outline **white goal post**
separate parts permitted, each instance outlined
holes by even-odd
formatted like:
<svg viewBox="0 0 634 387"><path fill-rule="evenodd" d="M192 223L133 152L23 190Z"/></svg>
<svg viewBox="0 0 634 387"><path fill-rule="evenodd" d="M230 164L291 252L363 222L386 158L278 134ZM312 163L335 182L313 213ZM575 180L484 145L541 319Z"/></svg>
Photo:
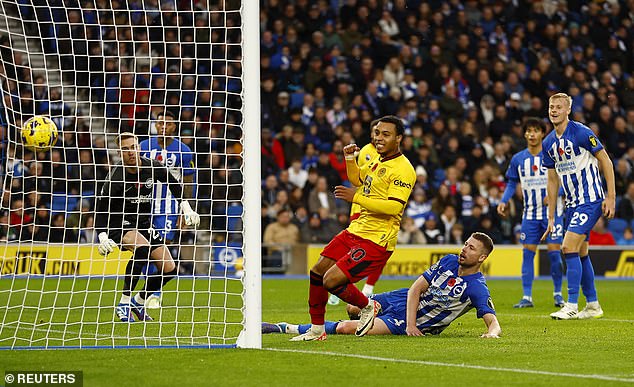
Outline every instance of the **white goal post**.
<svg viewBox="0 0 634 387"><path fill-rule="evenodd" d="M0 349L65 348L151 348L156 347L261 348L261 287L259 9L258 1L236 0L132 0L120 3L98 0L0 0ZM116 197L101 188L112 184L112 172L123 159L116 140L121 132L133 132L140 141L141 154L162 164L183 187L183 197L202 218L198 228L186 226L172 192L157 182L144 182L153 193L133 200L153 202L148 217L153 225L147 235L160 234L177 266L173 280L156 262L135 266L142 250L117 248L105 256L99 253L97 201L105 200L111 205ZM25 148L19 132L26 120L38 115L52 118L60 132L56 145L44 153ZM174 116L175 134L160 136L166 125L165 112ZM107 210L108 236L113 238L111 220L131 214ZM153 294L147 286L153 276L164 286ZM123 322L118 313L123 304L132 321ZM150 298L160 304L134 304ZM130 297L124 293L128 286L134 287ZM152 179L162 175L153 168Z"/></svg>

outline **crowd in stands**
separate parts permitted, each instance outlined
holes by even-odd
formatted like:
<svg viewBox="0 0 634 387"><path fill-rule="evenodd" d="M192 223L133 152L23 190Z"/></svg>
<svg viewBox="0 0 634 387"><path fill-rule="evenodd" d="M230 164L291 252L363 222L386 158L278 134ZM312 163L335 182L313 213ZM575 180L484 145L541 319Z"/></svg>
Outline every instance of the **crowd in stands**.
<svg viewBox="0 0 634 387"><path fill-rule="evenodd" d="M530 115L547 121L548 96L564 91L573 97L572 118L590 126L605 145L615 165L618 200L617 220L598 224L591 238L593 244L631 241L634 197L634 1L456 1L378 0L306 1L261 0L261 61L263 216L265 242L267 225L278 230L281 224L300 232L285 233L284 243L303 241L326 243L334 233L346 226L347 206L332 197L333 186L348 183L341 151L342 145L354 142L361 146L369 143L369 123L374 119L387 114L399 116L408 129L400 147L415 167L418 180L402 220L400 243L460 243L475 230L487 232L496 243L517 243L522 212L521 190L513 197L509 218L499 217L495 210L505 188L505 173L513 154L525 147L521 122Z"/></svg>
<svg viewBox="0 0 634 387"><path fill-rule="evenodd" d="M371 120L390 113L404 120L407 130L400 147L416 169L417 181L402 223L401 243L460 243L474 230L486 231L496 243L516 243L522 208L520 191L513 198L508 219L494 213L505 186L504 174L513 154L525 147L521 126L524 117L535 116L547 120L547 98L560 90L573 96L572 119L587 123L604 143L615 165L618 202L617 216L623 220L614 240L631 240L634 201L634 1L548 1L294 0L261 0L260 5L262 188L262 228L264 243L325 243L348 224L348 204L335 199L332 192L337 184L348 184L341 147L355 141L360 147L368 143ZM179 137L196 152L201 214L210 214L205 225L214 230L228 229L227 212L241 197L241 84L239 8L198 1L133 0L112 5L125 11L106 10L112 6L104 0L72 0L42 8L40 2L19 1L26 32L42 39L42 51L59 54L62 79L75 85L78 99L83 98L105 117L107 134L130 130L146 138L157 112L167 107L179 118ZM108 149L106 137L94 134L90 115L66 104L61 88L48 88L43 76L32 76L28 57L12 51L6 37L0 37L4 105L13 116L4 118L18 127L30 115L44 113L56 118L64 134L51 156L53 163L30 163L27 154L11 187L3 186L3 208L11 208L0 215L0 224L32 228L23 234L0 227L0 238L16 239L55 234L55 238L89 239L91 203L90 194L107 173ZM79 220L59 218L52 209L55 193L82 194L76 208L89 214ZM15 195L26 191L38 175L38 195ZM72 229L72 234L41 231L46 227ZM239 225L236 233L218 237L239 241ZM5 156L17 151L2 143Z"/></svg>

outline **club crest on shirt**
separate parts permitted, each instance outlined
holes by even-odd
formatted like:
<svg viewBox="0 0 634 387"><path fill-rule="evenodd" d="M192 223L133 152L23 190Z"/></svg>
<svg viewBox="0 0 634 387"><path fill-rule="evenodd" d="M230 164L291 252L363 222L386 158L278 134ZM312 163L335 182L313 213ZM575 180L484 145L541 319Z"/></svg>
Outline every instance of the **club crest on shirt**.
<svg viewBox="0 0 634 387"><path fill-rule="evenodd" d="M147 188L151 188L153 185L153 180L152 178L148 178L145 183L145 187Z"/></svg>
<svg viewBox="0 0 634 387"><path fill-rule="evenodd" d="M382 167L384 168L379 169L379 170L377 174L378 177L382 177L384 176L386 172L386 168Z"/></svg>
<svg viewBox="0 0 634 387"><path fill-rule="evenodd" d="M592 147L596 147L598 144L596 137L594 135L590 135L592 136L589 136L589 140L592 146Z"/></svg>

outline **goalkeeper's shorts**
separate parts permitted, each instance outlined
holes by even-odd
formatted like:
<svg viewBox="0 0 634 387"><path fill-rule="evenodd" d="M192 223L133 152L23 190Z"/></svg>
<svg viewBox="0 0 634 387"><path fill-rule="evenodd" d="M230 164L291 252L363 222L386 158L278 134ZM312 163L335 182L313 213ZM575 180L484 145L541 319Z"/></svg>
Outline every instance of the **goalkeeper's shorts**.
<svg viewBox="0 0 634 387"><path fill-rule="evenodd" d="M152 251L166 244L165 243L164 240L159 232L152 228L147 229L112 229L108 231L108 236L114 241L121 246L123 237L125 234L131 231L135 231L139 233L143 236L149 241L150 245L150 250Z"/></svg>
<svg viewBox="0 0 634 387"><path fill-rule="evenodd" d="M380 273L393 252L387 251L385 247L379 245L367 239L362 238L345 230L337 235L321 252L322 256L335 260L337 265L346 275L350 282L355 283L368 276L376 272Z"/></svg>

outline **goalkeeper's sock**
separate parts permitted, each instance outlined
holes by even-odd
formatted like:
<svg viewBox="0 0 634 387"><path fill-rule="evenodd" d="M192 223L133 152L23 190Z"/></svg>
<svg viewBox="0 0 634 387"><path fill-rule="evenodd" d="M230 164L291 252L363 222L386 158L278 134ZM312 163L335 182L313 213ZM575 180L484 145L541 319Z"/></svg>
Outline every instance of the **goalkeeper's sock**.
<svg viewBox="0 0 634 387"><path fill-rule="evenodd" d="M594 302L598 301L597 293L594 280L594 271L592 263L588 254L585 256L580 258L582 267L581 285L583 293L586 298L587 303Z"/></svg>
<svg viewBox="0 0 634 387"><path fill-rule="evenodd" d="M369 300L353 283L348 283L335 288L331 292L347 303L358 307L362 309L368 305Z"/></svg>
<svg viewBox="0 0 634 387"><path fill-rule="evenodd" d="M162 274L164 275L157 274L150 276L146 281L145 285L145 289L139 293L143 299L147 299L148 296L153 293L162 289L163 286L172 279L176 275L177 271L176 268L170 272Z"/></svg>
<svg viewBox="0 0 634 387"><path fill-rule="evenodd" d="M362 292L366 297L371 295L373 294L374 286L375 285L371 285L366 282L362 290ZM368 280L369 282L369 277Z"/></svg>
<svg viewBox="0 0 634 387"><path fill-rule="evenodd" d="M561 293L562 288L563 276L563 265L561 257L560 251L556 250L548 251L547 254L550 260L551 266L551 276L553 281L554 289L554 293Z"/></svg>
<svg viewBox="0 0 634 387"><path fill-rule="evenodd" d="M522 272L522 282L523 292L524 298L530 298L532 294L532 286L534 278L534 259L536 252L525 248L523 249Z"/></svg>
<svg viewBox="0 0 634 387"><path fill-rule="evenodd" d="M568 296L568 303L573 304L578 304L579 291L581 285L582 267L581 261L578 253L577 252L571 253L564 254L564 256L567 268Z"/></svg>
<svg viewBox="0 0 634 387"><path fill-rule="evenodd" d="M132 292L135 289L142 274L145 266L148 262L150 251L149 246L140 246L135 249L134 254L127 263L126 268L126 273L124 281L123 293L130 297Z"/></svg>
<svg viewBox="0 0 634 387"><path fill-rule="evenodd" d="M130 295L122 294L121 298L119 303L122 304L130 304L131 300L131 296Z"/></svg>
<svg viewBox="0 0 634 387"><path fill-rule="evenodd" d="M325 321L325 313L327 301L329 296L327 291L323 286L323 276L320 275L310 270L309 302L309 311L311 318L311 324L323 325Z"/></svg>

